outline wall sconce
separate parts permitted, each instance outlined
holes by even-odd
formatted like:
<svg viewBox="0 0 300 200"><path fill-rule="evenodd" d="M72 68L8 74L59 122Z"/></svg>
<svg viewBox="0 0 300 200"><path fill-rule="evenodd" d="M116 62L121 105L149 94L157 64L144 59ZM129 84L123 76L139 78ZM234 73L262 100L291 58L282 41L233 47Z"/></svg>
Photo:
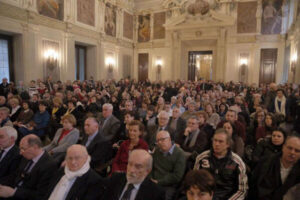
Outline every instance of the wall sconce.
<svg viewBox="0 0 300 200"><path fill-rule="evenodd" d="M157 80L161 80L161 71L162 65L163 63L161 58L160 57L156 60L156 64L157 76Z"/></svg>
<svg viewBox="0 0 300 200"><path fill-rule="evenodd" d="M242 82L247 82L248 75L247 71L248 73L248 65L249 59L248 61L249 55L248 53L242 53L240 54L239 65L239 81Z"/></svg>
<svg viewBox="0 0 300 200"><path fill-rule="evenodd" d="M107 67L108 67L108 71L109 73L113 73L113 69L115 64L115 62L114 58L110 57L107 57L105 62Z"/></svg>
<svg viewBox="0 0 300 200"><path fill-rule="evenodd" d="M293 75L293 82L295 82L295 77L296 69L297 57L297 53L295 52L292 57L291 60L291 71Z"/></svg>
<svg viewBox="0 0 300 200"><path fill-rule="evenodd" d="M58 61L58 52L53 49L49 49L44 52L44 57L46 60L46 64L47 68L49 68L52 72L53 70L57 65Z"/></svg>
<svg viewBox="0 0 300 200"><path fill-rule="evenodd" d="M244 65L248 65L248 59L246 58L241 58L240 60L240 64L241 66Z"/></svg>

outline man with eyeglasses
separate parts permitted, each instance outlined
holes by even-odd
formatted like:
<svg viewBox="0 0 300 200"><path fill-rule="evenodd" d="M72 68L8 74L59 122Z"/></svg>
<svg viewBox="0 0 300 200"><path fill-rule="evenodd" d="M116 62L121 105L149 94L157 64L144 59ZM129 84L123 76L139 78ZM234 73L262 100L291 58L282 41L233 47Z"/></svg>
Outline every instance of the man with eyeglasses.
<svg viewBox="0 0 300 200"><path fill-rule="evenodd" d="M51 178L53 174L57 169L57 165L48 154L42 148L42 143L39 137L35 135L31 134L22 138L20 142L20 153L23 157L20 164L18 169L11 175L0 180L0 197L12 199L32 200L37 199L42 199L46 192Z"/></svg>
<svg viewBox="0 0 300 200"><path fill-rule="evenodd" d="M153 154L153 169L150 175L151 175L152 181L156 183L164 188L166 193L166 200L169 200L173 198L176 191L176 188L180 182L184 174L185 170L186 161L184 153L182 149L174 144L171 139L169 132L165 131L159 131L156 137L156 144L158 148L156 148Z"/></svg>
<svg viewBox="0 0 300 200"><path fill-rule="evenodd" d="M76 144L68 148L67 153L65 159L66 163L65 167L60 169L55 175L52 179L49 188L48 192L43 199L51 200L66 199L64 200L79 199L90 199L94 197L89 197L92 193L90 192L93 185L97 183L101 178L95 171L91 169L89 164L91 159L87 151L86 147L82 145ZM98 187L97 189L99 194L100 194L104 191L104 187Z"/></svg>
<svg viewBox="0 0 300 200"><path fill-rule="evenodd" d="M148 126L147 129L147 134L145 138L149 146L149 150L153 150L155 146L155 141L157 133L162 130L168 131L173 141L174 139L174 130L170 127L169 120L169 114L165 111L161 111L158 115L158 124Z"/></svg>

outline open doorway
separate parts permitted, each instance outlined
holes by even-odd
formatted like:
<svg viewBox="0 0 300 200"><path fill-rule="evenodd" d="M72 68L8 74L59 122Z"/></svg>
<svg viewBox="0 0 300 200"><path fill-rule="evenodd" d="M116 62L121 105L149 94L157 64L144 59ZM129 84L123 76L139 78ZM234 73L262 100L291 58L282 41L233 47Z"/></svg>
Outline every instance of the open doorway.
<svg viewBox="0 0 300 200"><path fill-rule="evenodd" d="M188 66L188 80L192 80L193 81L201 79L210 80L212 79L212 59L213 51L189 51Z"/></svg>

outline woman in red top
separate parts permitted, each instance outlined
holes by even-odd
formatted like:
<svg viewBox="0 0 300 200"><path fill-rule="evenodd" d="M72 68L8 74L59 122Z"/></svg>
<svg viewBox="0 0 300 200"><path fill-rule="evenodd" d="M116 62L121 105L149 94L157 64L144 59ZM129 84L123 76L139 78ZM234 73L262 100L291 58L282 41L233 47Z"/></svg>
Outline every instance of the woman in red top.
<svg viewBox="0 0 300 200"><path fill-rule="evenodd" d="M129 132L128 137L130 138L126 140L121 144L116 156L114 159L112 166L112 173L117 172L126 172L127 168L128 158L131 151L135 149L143 149L147 151L148 151L148 144L141 138L143 134L144 130L144 126L141 122L137 120L134 120L129 123Z"/></svg>

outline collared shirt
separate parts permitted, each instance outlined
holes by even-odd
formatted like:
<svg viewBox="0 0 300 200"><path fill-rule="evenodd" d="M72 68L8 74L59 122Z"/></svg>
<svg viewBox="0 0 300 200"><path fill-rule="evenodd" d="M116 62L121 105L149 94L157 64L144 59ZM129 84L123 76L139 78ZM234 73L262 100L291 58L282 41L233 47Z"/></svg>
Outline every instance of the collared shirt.
<svg viewBox="0 0 300 200"><path fill-rule="evenodd" d="M175 118L172 118L170 126L173 130L176 130L177 126L177 124L178 118L174 119Z"/></svg>
<svg viewBox="0 0 300 200"><path fill-rule="evenodd" d="M103 129L107 122L111 117L113 115L109 115L111 116L106 117L104 121L102 127L101 125L102 129Z"/></svg>
<svg viewBox="0 0 300 200"><path fill-rule="evenodd" d="M88 136L88 139L85 145L87 148L96 136L98 132L98 130L92 135Z"/></svg>
<svg viewBox="0 0 300 200"><path fill-rule="evenodd" d="M282 183L284 183L292 168L293 167L286 168L284 167L281 161L280 162L280 167L281 165L280 170L281 179Z"/></svg>
<svg viewBox="0 0 300 200"><path fill-rule="evenodd" d="M43 155L45 152L46 151L42 151L42 153L37 156L36 157L32 159L33 163L30 167L28 171L28 172L32 172L31 171L36 164Z"/></svg>
<svg viewBox="0 0 300 200"><path fill-rule="evenodd" d="M2 160L6 155L9 151L15 144L14 144L2 150L4 151L0 159L0 163Z"/></svg>
<svg viewBox="0 0 300 200"><path fill-rule="evenodd" d="M173 154L175 146L177 145L173 144L169 150L168 152L163 152L164 156L171 155Z"/></svg>
<svg viewBox="0 0 300 200"><path fill-rule="evenodd" d="M140 187L141 183L137 183L139 184L133 184L134 188L133 188L131 193L130 200L135 200L137 194ZM131 184L127 182L120 196L119 200L122 198L124 194L128 187L129 184Z"/></svg>

